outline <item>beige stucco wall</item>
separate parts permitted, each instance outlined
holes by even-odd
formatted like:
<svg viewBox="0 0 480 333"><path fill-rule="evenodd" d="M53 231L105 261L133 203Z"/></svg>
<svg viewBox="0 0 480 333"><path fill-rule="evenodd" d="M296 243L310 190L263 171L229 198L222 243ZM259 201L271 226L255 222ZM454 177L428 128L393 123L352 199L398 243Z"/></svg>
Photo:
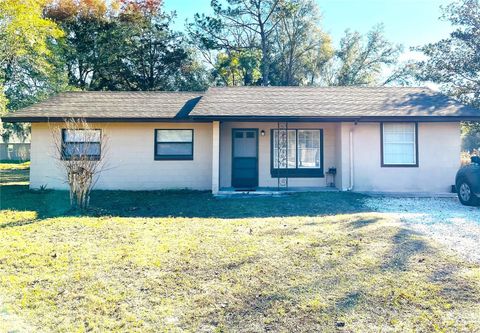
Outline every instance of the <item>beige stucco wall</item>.
<svg viewBox="0 0 480 333"><path fill-rule="evenodd" d="M277 128L277 123L259 122L220 122L220 150L213 141L212 123L106 123L92 124L94 128L101 128L108 138L107 169L100 176L96 189L149 190L187 188L206 190L212 189L212 163L213 150L220 153L219 167L221 188L231 187L231 136L233 128L256 128L260 131L265 130L265 136L259 136L259 187L277 187L277 179L270 176L270 130ZM290 123L288 128L320 128L324 130L324 171L333 166L337 168L336 186L343 190L350 189L350 131L353 130L353 156L354 191L419 192L428 192L437 193L449 191L460 163L460 123L419 123L418 137L419 143L419 168L381 168L380 123ZM55 152L49 125L44 123L33 123L32 128L31 159L31 188L37 188L45 184L48 188L66 188L64 174L53 156ZM194 161L154 161L154 129L173 128L194 129ZM289 178L289 187L326 187L326 178Z"/></svg>
<svg viewBox="0 0 480 333"><path fill-rule="evenodd" d="M279 124L271 122L221 122L221 129L220 160L220 187L231 187L232 149L232 143L231 139L232 133L232 129L237 128L254 129L258 129L259 133L259 187L277 187L277 178L272 178L270 172L271 154L270 150L271 134L271 129L277 129ZM335 131L336 125L333 123L289 123L289 129L323 129L324 143L324 170L327 171L329 167L336 167ZM289 187L326 187L326 178L289 178ZM265 130L265 136L260 135L261 130Z"/></svg>
<svg viewBox="0 0 480 333"><path fill-rule="evenodd" d="M359 123L358 125L350 124L343 124L345 137L352 128L354 135L354 183L353 190L358 191L412 192L420 192L443 193L449 192L454 182L455 176L460 164L460 154L461 146L460 127L459 123L419 123L418 132L419 167L381 167L381 156L380 123ZM348 150L344 149L342 153L342 160L349 161Z"/></svg>
<svg viewBox="0 0 480 333"><path fill-rule="evenodd" d="M95 188L100 189L147 190L189 188L203 190L210 190L212 185L212 123L99 123L90 125L94 128L102 128L102 133L108 137L108 149L106 153L106 163L105 170L100 175ZM66 188L64 173L54 157L55 151L50 128L60 124L33 123L32 128L31 165L30 179L32 188L38 188L43 185L53 189ZM194 129L194 161L154 161L154 130L163 128Z"/></svg>

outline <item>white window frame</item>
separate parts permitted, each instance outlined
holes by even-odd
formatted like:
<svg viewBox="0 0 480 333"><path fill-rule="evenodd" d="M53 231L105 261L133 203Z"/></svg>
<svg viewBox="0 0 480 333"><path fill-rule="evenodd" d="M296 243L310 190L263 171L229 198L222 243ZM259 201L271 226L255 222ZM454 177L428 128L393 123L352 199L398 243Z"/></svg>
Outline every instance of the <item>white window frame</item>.
<svg viewBox="0 0 480 333"><path fill-rule="evenodd" d="M380 124L381 130L381 167L419 167L418 155L419 157L418 150L418 123L414 122L385 122ZM413 125L414 138L413 142L397 142L403 144L413 144L413 163L394 163L386 162L385 155L386 150L385 148L387 143L385 139L385 125L392 125L395 124L406 124Z"/></svg>

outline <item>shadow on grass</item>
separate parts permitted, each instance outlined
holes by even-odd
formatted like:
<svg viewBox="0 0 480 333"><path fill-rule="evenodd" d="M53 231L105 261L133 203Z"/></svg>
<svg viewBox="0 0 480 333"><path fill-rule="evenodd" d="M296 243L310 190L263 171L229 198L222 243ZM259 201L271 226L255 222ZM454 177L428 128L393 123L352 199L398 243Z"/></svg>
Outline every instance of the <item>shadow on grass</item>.
<svg viewBox="0 0 480 333"><path fill-rule="evenodd" d="M361 247L368 247L382 239L389 242L391 249L384 254L378 253L380 260L375 266L362 258L362 252L357 249L332 261L318 261L316 268L291 265L279 266L267 273L279 280L274 286L261 284L244 296L241 303L227 310L230 322L236 327L242 327L250 323L243 318L275 318L262 327L272 331L295 331L302 327L309 327L309 331L334 331L339 327L345 327L348 332L365 331L354 326L367 318L372 321L369 327L374 331L396 327L393 331L406 331L409 326L424 332L437 330L456 331L455 327L467 327L469 318L463 319L458 313L450 312L449 304L455 304L459 307L466 303L467 307L480 302L478 291L470 282L456 275L462 266L452 266L453 261L425 242L418 240L418 235L403 228L397 230L374 227L368 231L361 229L354 230L355 236L365 239ZM298 258L300 262L304 262L306 248L292 249L286 258ZM306 274L311 274L305 283L300 283L294 286L288 285L305 279ZM326 250L334 244L327 242L320 244ZM438 274L442 275L438 281L433 281L431 277ZM398 319L386 324L385 317ZM401 325L402 319L409 324L405 327ZM395 274L387 274L384 270L392 270ZM268 281L262 273L260 281ZM450 321L441 321L444 316L449 317ZM290 271L286 273L283 268L287 266ZM337 274L323 274L326 272L337 272ZM281 315L284 308L288 315ZM242 271L241 266L232 268ZM346 222L345 225L348 229L351 223ZM446 269L448 277L442 274ZM440 283L442 288L435 287ZM394 276L394 283L390 280Z"/></svg>
<svg viewBox="0 0 480 333"><path fill-rule="evenodd" d="M350 310L356 307L360 302L362 298L362 294L360 292L356 291L351 291L353 292L349 292L335 304L336 308L345 311Z"/></svg>
<svg viewBox="0 0 480 333"><path fill-rule="evenodd" d="M379 218L367 218L369 219L362 218L358 218L360 219L356 219L350 223L351 227L355 228L353 229L358 229L366 227L371 225L379 221Z"/></svg>
<svg viewBox="0 0 480 333"><path fill-rule="evenodd" d="M417 233L407 229L400 229L394 236L392 240L393 247L385 262L382 267L384 269L397 270L404 271L408 269L408 264L412 256L431 251L424 240Z"/></svg>
<svg viewBox="0 0 480 333"><path fill-rule="evenodd" d="M46 191L40 192L29 190L28 186L13 185L0 187L0 209L5 210L27 210L37 212L38 218L44 218L64 216L108 216L131 217L165 217L232 218L265 217L310 216L320 216L358 212L367 210L363 205L363 195L349 193L325 192L297 193L276 197L228 198L217 199L209 192L180 190L176 191L93 191L91 195L91 208L85 212L70 211L67 191Z"/></svg>
<svg viewBox="0 0 480 333"><path fill-rule="evenodd" d="M125 289L155 285L169 285L168 293L180 300L187 290L196 297L198 302L180 318L187 329L223 323L234 331L290 331L331 332L341 327L353 332L389 330L396 331L415 330L425 332L433 331L431 322L443 329L441 317L454 318L461 325L463 318L444 304L472 307L480 302L478 289L456 273L463 267L434 248L412 231L382 223L383 219L362 214L352 215L336 219L276 219L268 226L246 219L240 223L243 238L236 232L223 231L222 238L201 236L222 234L221 226L230 222L204 221L209 228L198 235L201 242L192 241L188 247L164 257L176 260L164 260L161 268L148 267L153 270L150 276L171 271L178 279L159 278L155 283L141 277L142 267L120 261L113 266L121 272ZM142 192L98 191L91 195L92 210L86 216L250 218L262 217L315 216L356 213L364 210L363 196L347 193L300 193L282 197L262 197L235 199L215 199L209 192L172 191ZM60 191L33 192L24 186L5 186L0 188L1 209L36 212L39 218L77 215L68 209L68 193ZM124 225L93 234L72 227L65 222L63 233L55 233L54 243L61 244L73 234L76 243L85 240L96 245L101 238L104 252L120 253L116 246L120 236L131 237L133 231L155 237L166 236L165 240L190 234L181 231L185 228L192 232L188 223L180 223L170 231L160 224L128 222L129 229L123 233ZM135 296L142 309L153 312L163 289L144 289L148 291ZM251 248L259 248L247 256L218 254L210 247L219 242L226 248L239 249L238 253L248 254ZM33 274L26 255L17 257L15 268L25 261L25 277ZM142 238L132 243L130 250L142 246ZM25 221L4 224L11 227L33 222ZM21 232L26 241L37 232L30 230L30 234ZM181 289L183 278L189 287L194 289ZM162 258L162 254L155 252L155 256ZM88 286L88 279L80 282ZM84 256L85 263L92 257ZM93 313L83 313L86 318ZM40 259L40 268L45 266ZM74 303L65 303L66 308Z"/></svg>
<svg viewBox="0 0 480 333"><path fill-rule="evenodd" d="M391 270L401 272L407 272L412 270L412 265L423 265L427 257L434 258L438 256L438 250L428 245L421 234L407 229L401 228L392 238L392 248L389 254L385 258L384 264L381 266L382 270ZM438 295L448 300L464 301L469 302L480 303L480 296L475 288L474 288L463 279L459 279L456 275L461 268L460 263L456 262L453 259L451 263L440 265L428 275L428 281L442 286Z"/></svg>
<svg viewBox="0 0 480 333"><path fill-rule="evenodd" d="M15 227L18 227L28 225L36 222L36 219L23 219L25 220L15 221L9 222L0 224L0 229Z"/></svg>

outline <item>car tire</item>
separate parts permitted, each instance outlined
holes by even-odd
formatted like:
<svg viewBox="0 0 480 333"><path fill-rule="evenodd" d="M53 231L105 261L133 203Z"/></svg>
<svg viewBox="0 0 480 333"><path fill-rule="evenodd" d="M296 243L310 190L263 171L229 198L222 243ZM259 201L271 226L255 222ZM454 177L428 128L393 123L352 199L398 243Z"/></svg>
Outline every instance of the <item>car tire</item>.
<svg viewBox="0 0 480 333"><path fill-rule="evenodd" d="M474 194L472 191L472 188L470 184L467 180L461 179L457 184L457 194L460 201L463 205L470 206L474 206L478 205L479 201L479 200Z"/></svg>

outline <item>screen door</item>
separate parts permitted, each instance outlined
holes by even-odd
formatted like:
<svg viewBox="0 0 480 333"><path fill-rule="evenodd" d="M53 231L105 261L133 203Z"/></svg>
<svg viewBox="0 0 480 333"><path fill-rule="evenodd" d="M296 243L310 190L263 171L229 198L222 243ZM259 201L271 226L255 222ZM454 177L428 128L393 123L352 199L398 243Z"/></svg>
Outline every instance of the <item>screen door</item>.
<svg viewBox="0 0 480 333"><path fill-rule="evenodd" d="M234 129L232 134L233 136L232 163L232 186L236 188L241 188L250 189L258 186L258 129Z"/></svg>

